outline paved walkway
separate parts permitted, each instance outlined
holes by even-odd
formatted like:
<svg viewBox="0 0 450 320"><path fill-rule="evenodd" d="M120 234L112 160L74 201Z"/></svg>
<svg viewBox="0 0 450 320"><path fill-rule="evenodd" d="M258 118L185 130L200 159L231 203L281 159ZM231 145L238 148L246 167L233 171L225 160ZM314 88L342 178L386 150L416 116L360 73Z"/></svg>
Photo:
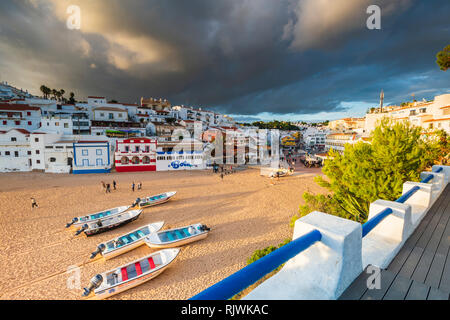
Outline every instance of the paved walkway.
<svg viewBox="0 0 450 320"><path fill-rule="evenodd" d="M347 289L341 296L339 300L448 300L450 292L450 257L449 253L450 243L450 184L449 184L416 229L390 264L387 269L381 270L381 289L368 289L367 280L373 273L373 269L368 273L367 267L361 274Z"/></svg>

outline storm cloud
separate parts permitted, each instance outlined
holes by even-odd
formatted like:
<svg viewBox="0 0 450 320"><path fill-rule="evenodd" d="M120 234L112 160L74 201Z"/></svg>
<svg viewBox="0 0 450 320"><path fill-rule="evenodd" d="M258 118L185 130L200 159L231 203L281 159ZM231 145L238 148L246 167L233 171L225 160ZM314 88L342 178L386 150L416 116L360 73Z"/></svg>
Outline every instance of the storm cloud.
<svg viewBox="0 0 450 320"><path fill-rule="evenodd" d="M450 42L448 19L450 5L448 1L378 0L191 0L187 1L153 0L19 0L0 2L0 78L37 93L41 84L73 91L81 98L90 95L102 95L125 102L137 102L141 96L167 98L174 104L195 105L221 112L251 117L261 113L284 114L310 114L345 111L342 102L376 103L379 91L384 88L386 100L393 103L410 100L413 93L417 99L449 92L449 73L440 71L435 62L435 54ZM380 5L382 11L381 30L370 30L366 28L367 7L372 4ZM78 5L81 10L81 30L69 30L66 26L68 5Z"/></svg>

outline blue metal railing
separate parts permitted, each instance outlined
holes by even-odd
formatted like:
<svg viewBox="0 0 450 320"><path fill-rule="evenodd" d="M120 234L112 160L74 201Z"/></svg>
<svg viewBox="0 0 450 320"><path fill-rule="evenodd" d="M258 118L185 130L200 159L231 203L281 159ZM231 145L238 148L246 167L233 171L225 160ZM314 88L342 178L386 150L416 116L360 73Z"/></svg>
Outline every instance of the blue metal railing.
<svg viewBox="0 0 450 320"><path fill-rule="evenodd" d="M364 237L372 230L385 218L394 212L391 208L386 208L374 217L366 222L366 223L362 225L362 237ZM415 186L409 190L394 202L400 203L404 203L416 192L421 189L419 186ZM434 174L430 174L420 182L422 183L428 183L434 178ZM433 173L440 173L444 168L440 167Z"/></svg>
<svg viewBox="0 0 450 320"><path fill-rule="evenodd" d="M192 300L224 300L229 299L235 295L248 287L281 265L305 250L318 241L320 241L322 237L321 233L317 230L314 230L306 234L275 250L269 254L259 259L233 274L196 295L189 299Z"/></svg>

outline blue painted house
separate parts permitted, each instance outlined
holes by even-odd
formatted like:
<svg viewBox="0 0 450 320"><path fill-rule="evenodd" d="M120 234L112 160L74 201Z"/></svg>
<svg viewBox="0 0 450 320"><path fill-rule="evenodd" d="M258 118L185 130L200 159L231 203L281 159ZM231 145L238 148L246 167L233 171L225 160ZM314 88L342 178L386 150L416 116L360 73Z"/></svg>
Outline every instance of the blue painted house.
<svg viewBox="0 0 450 320"><path fill-rule="evenodd" d="M103 173L109 173L111 170L111 162L110 143L106 141L79 141L73 143L74 160L73 167L73 174Z"/></svg>

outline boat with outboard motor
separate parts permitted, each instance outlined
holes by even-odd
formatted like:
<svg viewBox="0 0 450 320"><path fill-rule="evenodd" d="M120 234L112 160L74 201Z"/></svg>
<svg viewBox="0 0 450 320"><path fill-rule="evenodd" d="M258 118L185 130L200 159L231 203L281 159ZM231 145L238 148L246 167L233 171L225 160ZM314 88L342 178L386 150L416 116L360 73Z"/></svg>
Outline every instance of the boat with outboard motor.
<svg viewBox="0 0 450 320"><path fill-rule="evenodd" d="M78 229L74 236L76 236L84 232L87 236L91 236L97 234L117 228L121 226L129 223L135 220L139 217L143 210L139 209L140 210L133 210L127 211L117 215L112 216L102 220L97 220L96 222L92 222L84 224L80 229Z"/></svg>
<svg viewBox="0 0 450 320"><path fill-rule="evenodd" d="M153 233L146 237L144 241L149 247L154 248L168 248L183 245L206 238L210 230L207 226L199 223L191 225L167 230L165 230Z"/></svg>
<svg viewBox="0 0 450 320"><path fill-rule="evenodd" d="M181 250L177 248L167 249L158 251L132 262L109 271L99 274L93 277L88 288L84 288L83 298L88 299L104 299L132 288L154 278L166 270L170 263L172 263L178 255Z"/></svg>
<svg viewBox="0 0 450 320"><path fill-rule="evenodd" d="M77 227L79 227L87 223L97 222L97 221L120 214L124 212L130 208L130 206L121 206L119 207L113 208L98 212L78 217L74 217L71 222L66 224L66 228L68 228L72 226Z"/></svg>
<svg viewBox="0 0 450 320"><path fill-rule="evenodd" d="M145 208L161 204L166 202L170 200L177 192L175 191L169 191L171 192L167 192L160 194L152 196L142 198L137 198L132 207L136 206L140 208Z"/></svg>
<svg viewBox="0 0 450 320"><path fill-rule="evenodd" d="M94 258L99 254L105 259L107 260L129 251L133 250L133 249L145 244L144 240L146 236L150 235L152 233L157 232L163 227L164 223L163 221L160 221L143 226L137 229L100 244L96 247L98 249L91 254L90 259Z"/></svg>

